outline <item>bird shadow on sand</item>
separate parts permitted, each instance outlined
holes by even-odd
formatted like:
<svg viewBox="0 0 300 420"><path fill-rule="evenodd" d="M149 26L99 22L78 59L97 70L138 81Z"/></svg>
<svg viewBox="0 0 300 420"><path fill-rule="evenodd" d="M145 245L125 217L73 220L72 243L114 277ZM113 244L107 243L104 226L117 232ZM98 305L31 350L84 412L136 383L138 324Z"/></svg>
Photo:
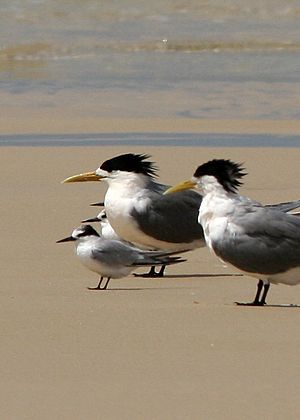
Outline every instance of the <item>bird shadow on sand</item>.
<svg viewBox="0 0 300 420"><path fill-rule="evenodd" d="M265 307L276 308L300 308L300 305L298 304L268 304L266 305L265 306Z"/></svg>
<svg viewBox="0 0 300 420"><path fill-rule="evenodd" d="M86 288L90 291L104 292L129 291L145 291L147 290L151 291L156 290L156 291L165 290L178 290L183 289L185 290L198 288L194 286L187 286L175 287L169 286L171 287L146 287L124 288L113 288L103 290L99 289L92 289ZM300 304L267 304L262 306L248 305L240 305L235 302L225 304L225 306L229 306L253 308L300 308ZM217 274L219 275L211 275L207 276L208 277L214 277L214 276L218 277L223 275ZM205 275L197 275L193 277L205 277ZM236 273L231 276L238 276ZM185 275L184 277L190 277ZM199 303L198 301L193 303ZM228 273L227 277L230 276ZM169 278L174 277L173 275ZM183 276L179 276L177 277L181 277Z"/></svg>
<svg viewBox="0 0 300 420"><path fill-rule="evenodd" d="M230 277L243 276L243 274L213 274L209 273L211 274L187 274L169 275L164 275L161 279L184 278L196 278L215 277ZM160 277L155 277L158 278Z"/></svg>
<svg viewBox="0 0 300 420"><path fill-rule="evenodd" d="M262 305L262 306L237 304L237 302L235 302L235 306L240 307L263 308L300 308L300 305L298 304L268 304Z"/></svg>
<svg viewBox="0 0 300 420"><path fill-rule="evenodd" d="M161 279L159 280L170 279L198 278L213 277L223 277L242 276L242 274L187 274L185 275L165 275L162 277L158 277L148 278L149 281L154 280ZM195 289L195 286L188 285L186 286L176 287L172 286L168 287L134 287L128 288L122 287L124 288L112 287L110 288L105 290L106 292L111 291L134 291L157 290L163 290L186 289ZM101 291L101 289L93 289L95 290L90 289L88 290L97 291ZM199 283L199 287L201 287L200 285Z"/></svg>

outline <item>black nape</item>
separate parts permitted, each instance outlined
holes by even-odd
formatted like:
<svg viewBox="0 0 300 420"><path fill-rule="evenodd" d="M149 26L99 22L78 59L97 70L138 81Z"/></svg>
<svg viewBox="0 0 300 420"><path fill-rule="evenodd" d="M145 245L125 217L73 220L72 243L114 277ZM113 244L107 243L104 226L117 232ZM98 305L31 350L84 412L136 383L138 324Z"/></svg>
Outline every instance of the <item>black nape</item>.
<svg viewBox="0 0 300 420"><path fill-rule="evenodd" d="M146 154L135 154L129 153L127 154L123 154L115 157L111 159L105 161L100 167L100 169L110 172L118 170L122 171L140 173L152 177L156 176L157 168L152 161L146 161L150 156Z"/></svg>

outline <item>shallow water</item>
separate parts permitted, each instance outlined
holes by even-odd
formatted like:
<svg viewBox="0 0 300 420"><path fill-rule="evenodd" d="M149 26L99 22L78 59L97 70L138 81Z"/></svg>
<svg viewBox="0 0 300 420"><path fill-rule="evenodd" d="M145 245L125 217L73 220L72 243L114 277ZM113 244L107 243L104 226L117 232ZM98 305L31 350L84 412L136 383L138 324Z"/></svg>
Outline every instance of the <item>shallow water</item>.
<svg viewBox="0 0 300 420"><path fill-rule="evenodd" d="M2 90L12 95L12 103L22 97L25 107L31 106L30 95L39 93L48 95L47 107L55 108L59 101L58 94L64 92L72 97L73 92L82 94L83 103L89 103L89 96L99 94L96 108L99 115L130 117L166 117L214 118L293 119L299 118L300 72L300 5L298 1L258 0L203 1L199 0L155 0L151 2L132 0L99 1L91 0L1 0L0 5L0 77Z"/></svg>
<svg viewBox="0 0 300 420"><path fill-rule="evenodd" d="M259 135L206 134L182 133L109 133L87 134L57 135L0 135L0 146L98 146L113 146L117 145L140 146L175 146L216 147L300 147L300 140L299 136Z"/></svg>

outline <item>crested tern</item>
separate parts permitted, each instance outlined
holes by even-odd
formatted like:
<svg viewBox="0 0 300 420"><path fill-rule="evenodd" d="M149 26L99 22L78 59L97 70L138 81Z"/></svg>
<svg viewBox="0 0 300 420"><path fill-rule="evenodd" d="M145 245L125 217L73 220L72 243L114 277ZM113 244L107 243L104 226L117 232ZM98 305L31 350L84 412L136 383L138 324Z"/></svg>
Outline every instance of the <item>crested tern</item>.
<svg viewBox="0 0 300 420"><path fill-rule="evenodd" d="M88 288L91 290L106 290L111 278L120 278L128 276L136 267L159 265L170 265L186 261L179 256L172 256L175 252L153 251L142 250L125 243L121 241L106 239L100 236L94 228L90 225L82 225L72 231L72 235L56 242L59 243L75 241L75 252L82 264L92 271L100 274L100 280L96 288ZM102 284L106 277L106 281L104 285Z"/></svg>
<svg viewBox="0 0 300 420"><path fill-rule="evenodd" d="M107 181L108 187L104 201L108 221L117 234L123 239L132 243L151 249L174 250L172 251L190 250L205 246L205 242L202 227L198 223L198 210L202 200L201 195L194 191L185 191L175 196L162 194L169 187L156 181L157 169L153 162L149 161L150 155L127 153L107 160L95 171L73 176L65 179L63 183L93 181ZM163 276L163 269L156 275Z"/></svg>
<svg viewBox="0 0 300 420"><path fill-rule="evenodd" d="M165 194L197 187L203 195L198 219L203 228L207 245L220 260L236 268L243 273L259 279L256 294L253 302L239 304L261 306L266 304L266 297L269 290L270 284L277 284L296 285L300 283L300 220L298 216L286 213L290 205L277 205L265 206L251 199L238 194L237 189L242 184L241 180L246 174L242 166L229 160L215 159L199 166L190 180L178 184L168 190Z"/></svg>

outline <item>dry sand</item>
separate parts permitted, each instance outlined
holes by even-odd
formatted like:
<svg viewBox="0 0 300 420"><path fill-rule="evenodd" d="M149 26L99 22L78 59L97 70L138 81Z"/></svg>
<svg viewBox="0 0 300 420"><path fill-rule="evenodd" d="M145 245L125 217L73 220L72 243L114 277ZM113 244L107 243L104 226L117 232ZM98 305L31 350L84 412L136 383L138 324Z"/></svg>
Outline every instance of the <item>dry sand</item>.
<svg viewBox="0 0 300 420"><path fill-rule="evenodd" d="M1 148L2 234L1 241L2 278L1 287L1 399L0 418L5 420L102 419L155 420L214 419L298 419L300 410L299 387L300 309L275 307L249 308L234 306L234 300L249 300L255 295L256 281L247 277L231 276L232 271L225 268L204 249L189 254L188 262L169 269L165 279L139 279L132 277L112 281L107 292L90 292L86 287L97 284L97 276L83 268L74 256L72 244L55 244L56 240L68 235L81 219L94 215L96 211L87 204L102 199L106 186L99 183L61 185L60 181L70 175L95 168L107 158L126 151L150 153L159 166L163 182L174 183L190 176L196 165L213 157L227 157L244 162L249 173L241 192L266 203L300 198L300 149L260 149L158 148L146 147L44 148ZM268 303L300 303L300 287L271 286Z"/></svg>

